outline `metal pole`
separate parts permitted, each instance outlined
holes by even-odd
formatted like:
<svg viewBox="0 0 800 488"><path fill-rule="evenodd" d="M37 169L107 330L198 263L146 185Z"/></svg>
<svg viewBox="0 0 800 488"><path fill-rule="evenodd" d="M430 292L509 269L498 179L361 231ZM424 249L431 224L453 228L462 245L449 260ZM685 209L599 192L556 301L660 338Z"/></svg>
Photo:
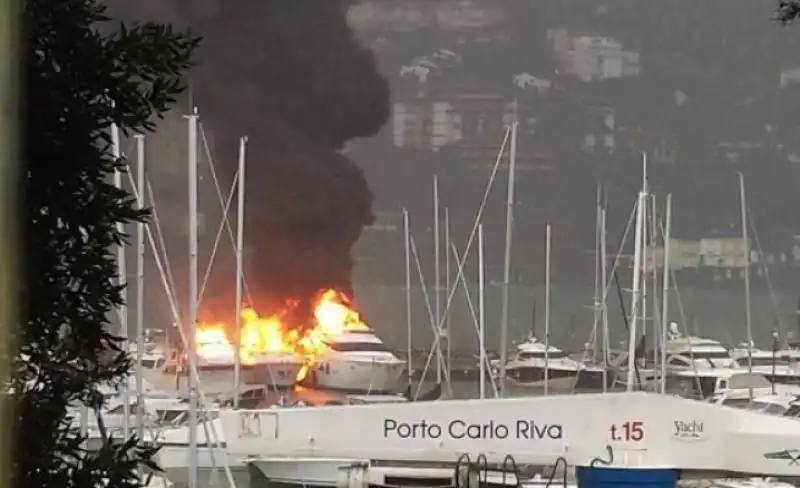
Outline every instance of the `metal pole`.
<svg viewBox="0 0 800 488"><path fill-rule="evenodd" d="M123 338L122 347L126 354L130 353L129 342L128 315L127 300L127 273L126 250L124 244L119 244L117 248L118 282L120 286L124 287L122 291L123 299L122 303L119 307L120 330L119 335ZM128 377L122 386L123 408L123 432L125 440L130 437L130 382ZM119 127L114 123L111 128L112 144L112 152L115 159L119 160L121 157L121 149ZM122 171L118 169L114 175L114 183L117 188L122 188ZM116 231L120 233L125 233L125 226L121 221L116 224Z"/></svg>
<svg viewBox="0 0 800 488"><path fill-rule="evenodd" d="M245 166L247 137L240 138L238 167L237 214L236 259L235 332L234 344L235 350L234 389L233 406L238 409L240 400L241 368L241 339L243 292L243 262L244 228L245 182Z"/></svg>
<svg viewBox="0 0 800 488"><path fill-rule="evenodd" d="M642 201L643 213L643 224L641 247L642 247L641 296L641 335L644 337L645 347L644 357L646 357L646 345L648 341L648 322L647 309L648 289L647 268L649 261L648 257L649 233L648 229L649 213L649 200L647 154L642 152L643 179L642 186L642 192L646 195Z"/></svg>
<svg viewBox="0 0 800 488"><path fill-rule="evenodd" d="M772 336L773 340L772 347L771 370L772 369L771 387L771 391L772 395L776 395L776 387L775 383L776 371L776 357L779 346L779 339L778 332L773 331Z"/></svg>
<svg viewBox="0 0 800 488"><path fill-rule="evenodd" d="M750 285L750 261L749 232L747 216L747 212L745 186L743 173L738 172L740 189L741 219L744 256L745 299L746 327L747 345L748 365L748 374L752 374L752 369L753 365L752 356L753 339L752 334L751 296ZM748 394L751 402L753 398L753 390L752 385L749 381Z"/></svg>
<svg viewBox="0 0 800 488"><path fill-rule="evenodd" d="M628 392L633 391L633 387L635 380L635 357L637 342L637 328L640 300L641 302L641 290L640 290L642 271L642 247L644 208L643 202L647 196L644 192L640 192L637 199L634 247L633 278L633 286L630 328L628 342L628 361L627 382L626 389Z"/></svg>
<svg viewBox="0 0 800 488"><path fill-rule="evenodd" d="M407 209L402 209L403 220L405 256L405 282L406 304L407 361L408 377L409 386L412 381L412 324L411 291L411 259L410 236L410 228L409 215Z"/></svg>
<svg viewBox="0 0 800 488"><path fill-rule="evenodd" d="M486 350L485 309L485 277L484 254L484 245L483 224L479 224L478 229L478 256L479 314L479 356L480 360L479 371L479 395L481 399L485 399L486 373ZM500 385L501 391L504 386Z"/></svg>
<svg viewBox="0 0 800 488"><path fill-rule="evenodd" d="M449 207L444 207L444 217L445 253L445 290L446 296L449 296L450 290L451 269L450 265L451 257L450 234L450 228ZM452 387L451 383L452 367L451 323L450 316L450 312L446 310L445 321L445 334L447 339L446 348L446 368L447 374L448 392L452 394Z"/></svg>
<svg viewBox="0 0 800 488"><path fill-rule="evenodd" d="M144 284L145 254L146 250L145 243L145 226L144 222L138 222L137 227L136 245L137 259L136 313L136 406L136 434L138 439L143 439L144 433L144 402L142 362L144 351ZM138 133L135 137L137 145L137 185L138 195L137 208L143 211L145 203L145 191L146 186L145 173L145 136Z"/></svg>
<svg viewBox="0 0 800 488"><path fill-rule="evenodd" d="M669 276L671 272L670 253L671 225L671 193L666 198L664 241L663 274L662 279L661 339L661 355L660 359L661 365L661 393L666 394L666 347L668 323Z"/></svg>
<svg viewBox="0 0 800 488"><path fill-rule="evenodd" d="M436 348L436 370L437 384L441 385L442 381L442 356L441 345L442 329L440 275L440 216L438 175L433 175L434 222L434 257L435 265L434 274L435 302L436 336L435 340Z"/></svg>
<svg viewBox="0 0 800 488"><path fill-rule="evenodd" d="M549 336L550 332L551 304L550 300L551 268L552 225L547 222L546 227L545 269L545 309L544 326L545 330L544 335L545 348L544 377L544 394L547 395L549 391L549 356L550 340Z"/></svg>
<svg viewBox="0 0 800 488"><path fill-rule="evenodd" d="M187 337L189 372L189 463L188 484L189 488L198 488L198 458L197 419L198 400L197 395L197 378L195 374L195 367L197 363L197 353L195 340L197 321L198 263L198 178L197 137L198 117L196 107L193 114L188 116L189 125L188 130L188 185L189 207L189 304L188 308L189 312Z"/></svg>
<svg viewBox="0 0 800 488"><path fill-rule="evenodd" d="M608 356L609 340L608 319L607 296L607 286L608 282L607 265L606 212L605 206L600 209L600 253L601 259L600 263L601 271L601 281L602 285L601 289L602 297L601 308L602 328L603 380L603 392L607 392L608 382Z"/></svg>
<svg viewBox="0 0 800 488"><path fill-rule="evenodd" d="M605 286L604 281L601 285L600 268L600 238L601 201L600 187L598 186L597 192L595 238L594 252L595 262L594 280L593 311L592 342L592 360L596 365L598 349L603 349L597 347L601 340L598 334L598 329L601 318L601 291Z"/></svg>
<svg viewBox="0 0 800 488"><path fill-rule="evenodd" d="M657 215L656 200L654 195L649 195L650 225L649 235L651 250L649 254L652 271L652 283L653 321L652 332L653 364L656 365L660 358L660 339L661 335L660 331L663 326L660 313L657 290L658 276L658 269L655 248L657 241Z"/></svg>
<svg viewBox="0 0 800 488"><path fill-rule="evenodd" d="M501 398L505 396L505 385L507 354L508 330L508 316L511 257L513 214L515 183L516 151L517 141L518 123L515 119L512 125L509 155L509 172L506 207L506 227L505 246L504 271L500 341L500 365L499 372L500 394Z"/></svg>

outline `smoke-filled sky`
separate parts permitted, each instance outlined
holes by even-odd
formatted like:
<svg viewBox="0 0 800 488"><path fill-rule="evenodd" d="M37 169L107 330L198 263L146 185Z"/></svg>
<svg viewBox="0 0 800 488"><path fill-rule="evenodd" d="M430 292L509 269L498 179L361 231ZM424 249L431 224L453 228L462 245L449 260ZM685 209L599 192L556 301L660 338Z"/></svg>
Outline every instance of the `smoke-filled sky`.
<svg viewBox="0 0 800 488"><path fill-rule="evenodd" d="M213 135L219 153L234 154L239 136L249 136L247 166L246 245L255 251L248 270L248 284L259 309L289 298L310 299L320 288L333 287L350 293L352 265L351 248L372 218L372 194L360 169L339 151L348 140L377 133L389 115L389 90L387 82L378 74L372 53L360 45L347 23L347 10L353 0L139 0L135 2L110 0L112 16L126 20L171 21L204 37L190 81L192 102L198 106L204 125ZM234 165L236 158L220 158L221 164ZM224 171L233 175L235 167Z"/></svg>

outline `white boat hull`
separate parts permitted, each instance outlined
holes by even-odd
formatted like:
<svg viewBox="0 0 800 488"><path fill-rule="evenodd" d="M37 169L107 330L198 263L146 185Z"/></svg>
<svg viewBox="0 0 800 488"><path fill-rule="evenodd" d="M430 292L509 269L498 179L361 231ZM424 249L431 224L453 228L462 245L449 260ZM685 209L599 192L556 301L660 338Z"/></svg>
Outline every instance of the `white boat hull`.
<svg viewBox="0 0 800 488"><path fill-rule="evenodd" d="M293 386L302 367L302 361L283 361L277 360L264 362L256 365L242 368L240 377L241 391L254 387L263 386L275 389L287 389ZM233 368L217 369L202 369L197 370L202 392L209 398L227 398L233 394L233 385L235 376ZM177 376L173 373L168 373L158 370L149 370L143 369L143 377L160 391L171 392L184 395L188 394L188 378L184 375Z"/></svg>
<svg viewBox="0 0 800 488"><path fill-rule="evenodd" d="M406 369L405 362L397 359L393 360L374 360L366 359L335 358L321 362L303 381L304 386L325 389L353 392L362 392L395 394L405 391L406 387L404 376Z"/></svg>
<svg viewBox="0 0 800 488"><path fill-rule="evenodd" d="M506 390L512 395L532 395L544 393L546 383L548 393L557 394L565 394L574 392L577 384L577 376L573 376L547 380L549 381L520 382L510 378L506 378Z"/></svg>
<svg viewBox="0 0 800 488"><path fill-rule="evenodd" d="M532 394L543 392L546 384L548 393L573 393L577 390L602 390L604 377L602 369L581 367L581 369L555 368L550 369L547 381L544 380L545 374L544 368L540 368L528 366L516 366L508 369L506 373L506 386L514 390L519 390L520 394ZM606 385L610 386L614 380L614 373L609 371L605 377Z"/></svg>
<svg viewBox="0 0 800 488"><path fill-rule="evenodd" d="M276 389L286 389L292 387L295 383L302 366L302 362L296 361L277 361L262 363L254 366L250 374L249 383L262 383L268 387Z"/></svg>

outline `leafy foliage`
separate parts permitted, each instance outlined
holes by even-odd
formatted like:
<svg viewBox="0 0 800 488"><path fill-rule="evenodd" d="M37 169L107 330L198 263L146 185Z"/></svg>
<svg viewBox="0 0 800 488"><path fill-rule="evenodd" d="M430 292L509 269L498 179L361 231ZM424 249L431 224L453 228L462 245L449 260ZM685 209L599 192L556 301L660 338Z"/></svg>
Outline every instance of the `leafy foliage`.
<svg viewBox="0 0 800 488"><path fill-rule="evenodd" d="M113 158L108 128L115 122L124 133L153 130L155 117L161 117L183 89L181 74L188 68L199 40L166 25L144 24L101 29L111 25L103 6L94 0L25 0L23 16L23 136L21 149L24 166L20 207L22 225L24 280L21 285L22 324L15 332L19 349L9 390L17 403L13 482L18 487L93 486L117 487L138 485L137 466L151 464L153 450L140 447L137 439L106 443L99 452L86 452L81 446L83 441L70 415L77 401L100 407L99 386L114 386L127 379L130 362L119 346L120 339L109 332L109 316L122 302L122 286L117 283L113 247L125 242L125 236L116 231L116 224L140 221L148 214L135 209L132 195L112 185L109 175L125 168L125 162Z"/></svg>

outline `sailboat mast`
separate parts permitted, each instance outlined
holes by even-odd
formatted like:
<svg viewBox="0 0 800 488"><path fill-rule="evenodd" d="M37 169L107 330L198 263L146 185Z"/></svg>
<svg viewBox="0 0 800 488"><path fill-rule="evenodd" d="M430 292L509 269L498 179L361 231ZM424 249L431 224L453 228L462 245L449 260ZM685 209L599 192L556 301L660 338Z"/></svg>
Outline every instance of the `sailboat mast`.
<svg viewBox="0 0 800 488"><path fill-rule="evenodd" d="M441 385L442 381L442 364L443 360L441 347L442 329L441 300L440 261L440 215L439 192L438 175L433 175L434 222L434 283L435 292L434 313L436 324L436 336L435 340L436 348L436 372L437 384Z"/></svg>
<svg viewBox="0 0 800 488"><path fill-rule="evenodd" d="M189 312L187 338L189 370L189 461L188 484L189 488L198 488L198 455L197 422L198 396L197 383L198 379L195 374L195 369L197 362L197 353L195 341L197 321L198 277L198 176L197 139L198 117L196 108L193 114L188 116L188 190L189 212L189 284L188 308Z"/></svg>
<svg viewBox="0 0 800 488"><path fill-rule="evenodd" d="M647 335L648 327L647 305L648 293L647 278L649 234L648 230L649 212L649 198L647 158L647 154L643 152L642 157L643 176L642 187L642 191L644 195L642 202L643 221L642 238L641 244L642 252L642 268L640 268L641 278L641 322L642 334L646 345L648 341Z"/></svg>
<svg viewBox="0 0 800 488"><path fill-rule="evenodd" d="M485 282L484 241L483 224L479 224L478 229L478 277L479 315L479 398L485 399L486 379L486 345L485 314Z"/></svg>
<svg viewBox="0 0 800 488"><path fill-rule="evenodd" d="M635 379L635 372L636 352L638 335L637 334L637 326L639 319L639 307L641 300L642 254L642 250L644 210L644 201L647 195L641 191L638 196L636 207L636 217L634 247L633 280L632 301L630 326L628 342L628 361L627 380L626 391L632 391Z"/></svg>
<svg viewBox="0 0 800 488"><path fill-rule="evenodd" d="M450 224L449 207L444 207L444 217L445 257L445 296L450 297L451 264L450 231ZM448 388L448 392L452 394L451 375L453 370L452 365L451 325L449 306L445 314L444 321L446 341L446 379Z"/></svg>
<svg viewBox="0 0 800 488"><path fill-rule="evenodd" d="M753 363L752 358L752 348L753 344L752 329L751 295L750 282L750 259L749 232L744 177L742 172L738 172L740 192L741 216L742 235L744 256L745 303L746 334L747 338L748 373L752 374ZM753 391L752 384L749 383L748 394L751 401L753 397Z"/></svg>
<svg viewBox="0 0 800 488"><path fill-rule="evenodd" d="M666 199L664 239L664 243L662 294L661 325L661 355L660 359L661 367L661 393L666 394L666 347L668 322L668 303L669 279L671 271L670 256L671 222L671 213L672 203L671 194L668 194Z"/></svg>
<svg viewBox="0 0 800 488"><path fill-rule="evenodd" d="M407 209L402 209L404 235L405 265L405 284L406 306L407 362L408 378L408 382L411 386L412 378L411 372L412 362L412 333L411 284L411 258L409 214Z"/></svg>
<svg viewBox="0 0 800 488"><path fill-rule="evenodd" d="M137 222L136 251L137 256L136 269L136 363L135 375L136 395L136 434L138 439L143 439L144 433L144 402L142 362L144 351L144 302L145 298L144 290L145 238L145 222ZM137 209L144 210L146 181L145 176L145 136L141 134L135 135L137 151L137 186L138 192Z"/></svg>
<svg viewBox="0 0 800 488"><path fill-rule="evenodd" d="M661 335L660 330L665 326L661 321L657 290L658 276L658 266L655 248L657 241L658 232L657 211L657 203L654 195L647 195L650 202L650 222L649 231L651 250L649 254L650 260L650 268L652 271L652 294L653 312L652 338L651 342L653 355L653 365L658 364L660 356L659 350L662 345L660 342Z"/></svg>
<svg viewBox="0 0 800 488"><path fill-rule="evenodd" d="M601 290L602 296L601 308L602 328L602 352L603 358L602 362L603 368L602 372L603 382L603 391L606 392L608 384L608 356L609 340L608 319L607 296L607 285L608 281L607 264L606 214L606 209L603 205L600 210L600 254L601 280L602 286Z"/></svg>
<svg viewBox="0 0 800 488"><path fill-rule="evenodd" d="M501 398L505 396L505 382L507 357L509 300L510 286L510 275L511 257L515 184L516 156L518 124L515 111L515 118L511 127L511 138L509 156L509 171L506 210L506 230L505 241L504 274L502 294L502 308L500 342L500 366L499 377Z"/></svg>
<svg viewBox="0 0 800 488"><path fill-rule="evenodd" d="M126 354L129 354L129 336L128 319L127 296L127 270L126 251L124 243L117 246L117 283L123 287L122 291L124 298L118 309L118 314L120 322L120 335L123 339L122 346ZM130 383L127 377L125 382L122 386L123 408L123 433L125 438L128 439L130 435ZM118 161L121 157L121 148L119 127L114 123L111 128L112 148L113 157ZM114 185L118 188L122 188L122 173L121 169L116 169L114 176ZM121 234L125 233L125 225L121 222L116 223L116 230Z"/></svg>
<svg viewBox="0 0 800 488"><path fill-rule="evenodd" d="M241 380L241 338L243 295L243 262L244 228L245 181L246 151L247 137L240 138L238 159L237 204L236 262L235 305L235 334L234 343L235 347L234 386L233 404L235 408L239 409Z"/></svg>
<svg viewBox="0 0 800 488"><path fill-rule="evenodd" d="M601 192L599 184L597 188L596 209L595 242L594 249L595 266L594 279L593 307L592 350L592 357L593 361L597 362L597 355L599 339L598 332L601 311L600 306L601 281L600 274L600 260L601 204Z"/></svg>
<svg viewBox="0 0 800 488"><path fill-rule="evenodd" d="M545 263L545 286L544 337L544 343L545 347L544 358L544 394L547 395L549 391L549 367L550 331L551 305L550 301L551 275L551 261L552 227L550 223L546 223Z"/></svg>

